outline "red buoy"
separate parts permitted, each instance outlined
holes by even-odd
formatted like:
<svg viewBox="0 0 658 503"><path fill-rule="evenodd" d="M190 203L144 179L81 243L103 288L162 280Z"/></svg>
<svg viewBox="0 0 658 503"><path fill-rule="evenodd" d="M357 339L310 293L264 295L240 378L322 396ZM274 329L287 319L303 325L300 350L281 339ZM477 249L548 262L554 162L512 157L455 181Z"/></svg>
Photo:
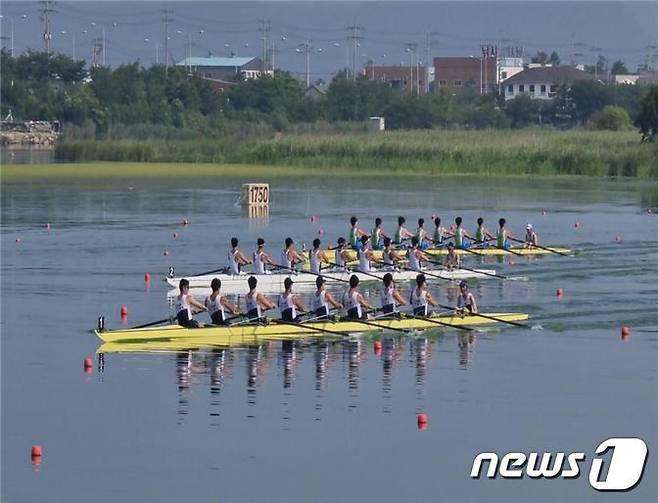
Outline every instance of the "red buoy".
<svg viewBox="0 0 658 503"><path fill-rule="evenodd" d="M626 326L623 326L621 329L621 336L622 340L626 340L629 338L630 334L630 328Z"/></svg>
<svg viewBox="0 0 658 503"><path fill-rule="evenodd" d="M91 357L86 357L83 364L85 373L90 374L92 373L93 365L93 361Z"/></svg>
<svg viewBox="0 0 658 503"><path fill-rule="evenodd" d="M382 342L378 340L375 340L373 344L374 353L377 355L380 355L382 351Z"/></svg>
<svg viewBox="0 0 658 503"><path fill-rule="evenodd" d="M580 227L580 223L579 222L575 222L574 224L574 228L577 229Z"/></svg>
<svg viewBox="0 0 658 503"><path fill-rule="evenodd" d="M620 242L622 239L623 238L619 235L616 235L615 237L615 241Z"/></svg>
<svg viewBox="0 0 658 503"><path fill-rule="evenodd" d="M556 292L556 296L561 297L563 296L563 289L561 288L557 288Z"/></svg>
<svg viewBox="0 0 658 503"><path fill-rule="evenodd" d="M427 428L428 422L428 417L426 413L419 413L417 417L418 428L421 430L425 430Z"/></svg>
<svg viewBox="0 0 658 503"><path fill-rule="evenodd" d="M144 276L144 280L146 283L150 283L151 279L151 277L150 273L146 272Z"/></svg>
<svg viewBox="0 0 658 503"><path fill-rule="evenodd" d="M15 242L18 244L21 243L22 239L21 241L21 238L16 238Z"/></svg>
<svg viewBox="0 0 658 503"><path fill-rule="evenodd" d="M33 445L31 449L31 457L34 458L38 458L42 457L42 446L38 445Z"/></svg>
<svg viewBox="0 0 658 503"><path fill-rule="evenodd" d="M120 311L121 316L127 316L128 314L128 308L126 305L122 305Z"/></svg>
<svg viewBox="0 0 658 503"><path fill-rule="evenodd" d="M163 255L166 256L170 256L170 251L166 249L165 248Z"/></svg>

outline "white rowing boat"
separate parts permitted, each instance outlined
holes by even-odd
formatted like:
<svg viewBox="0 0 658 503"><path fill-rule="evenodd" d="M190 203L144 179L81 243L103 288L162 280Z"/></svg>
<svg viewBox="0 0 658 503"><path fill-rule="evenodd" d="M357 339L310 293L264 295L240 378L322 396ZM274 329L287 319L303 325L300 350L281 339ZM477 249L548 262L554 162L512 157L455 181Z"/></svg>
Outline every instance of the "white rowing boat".
<svg viewBox="0 0 658 503"><path fill-rule="evenodd" d="M213 274L184 277L190 281L190 288L204 288L209 289L212 279L217 278L221 280L223 293L244 293L248 291L247 280L250 276L256 276L258 280L258 287L260 291L278 292L282 291L284 279L291 276L297 289L310 289L315 288L317 275L306 272L287 273L274 273L258 275L249 273L239 275ZM360 282L381 281L387 272L391 272L395 281L401 282L413 281L419 272L407 270L379 270L368 273L327 270L322 272L323 278L330 284L348 283L350 277L354 274L359 278ZM421 272L427 272L429 281L436 275L445 280L459 280L475 278L480 279L490 278L495 274L495 270L483 269L466 270L462 269L449 271L429 269ZM164 278L170 286L178 287L180 281L183 277L168 277Z"/></svg>

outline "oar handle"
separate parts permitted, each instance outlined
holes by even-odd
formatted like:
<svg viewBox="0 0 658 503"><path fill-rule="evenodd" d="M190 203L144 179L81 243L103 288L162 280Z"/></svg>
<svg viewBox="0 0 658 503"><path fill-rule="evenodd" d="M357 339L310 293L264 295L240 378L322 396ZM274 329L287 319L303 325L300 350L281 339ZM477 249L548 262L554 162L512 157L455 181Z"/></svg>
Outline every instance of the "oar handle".
<svg viewBox="0 0 658 503"><path fill-rule="evenodd" d="M569 254L565 253L542 246L533 244L530 244L531 247L533 247L548 251L552 253L557 254L564 256L569 256ZM509 237L510 240L516 242L524 244L526 244L526 242L518 239Z"/></svg>
<svg viewBox="0 0 658 503"><path fill-rule="evenodd" d="M476 316L491 320L516 326L523 328L531 328L527 325L491 316L478 313L469 312L469 316ZM454 311L459 310L455 307L444 305L439 304L439 307L450 310Z"/></svg>

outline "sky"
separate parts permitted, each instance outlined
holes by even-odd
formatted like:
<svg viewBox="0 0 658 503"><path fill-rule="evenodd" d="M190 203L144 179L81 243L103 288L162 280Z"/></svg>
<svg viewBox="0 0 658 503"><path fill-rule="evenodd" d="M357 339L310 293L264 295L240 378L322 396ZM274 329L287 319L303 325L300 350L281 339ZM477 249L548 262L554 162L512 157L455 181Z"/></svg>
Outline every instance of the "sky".
<svg viewBox="0 0 658 503"><path fill-rule="evenodd" d="M309 45L311 79L327 79L346 66L353 52L353 31L346 28L357 25L357 61L360 68L367 61L388 65L410 64L409 44L417 44L417 58L422 65L427 61L428 47L430 56L478 56L483 43L522 48L528 58L540 50L557 51L563 63L568 63L574 53L576 62L591 64L600 52L610 60L623 59L631 71L651 53L658 63L658 2L492 2L372 2L259 2L135 1L131 2L59 1L52 4L52 42L54 50L71 55L90 61L94 40L105 34L105 64L113 66L138 60L145 66L164 61L165 34L162 9L170 9L168 49L170 61L180 61L185 57L189 39L193 56L216 55L262 56L261 18L269 20L268 47L275 47L275 65L303 78L305 70L304 43ZM15 55L28 48L42 49L44 25L40 11L42 4L30 1L2 1L2 46L10 48L12 23Z"/></svg>

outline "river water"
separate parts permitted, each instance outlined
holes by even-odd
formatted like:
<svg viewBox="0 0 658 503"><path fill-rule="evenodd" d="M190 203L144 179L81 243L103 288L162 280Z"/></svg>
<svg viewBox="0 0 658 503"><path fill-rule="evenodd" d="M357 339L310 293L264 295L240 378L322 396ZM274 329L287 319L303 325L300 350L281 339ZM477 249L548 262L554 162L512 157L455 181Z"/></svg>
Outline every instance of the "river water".
<svg viewBox="0 0 658 503"><path fill-rule="evenodd" d="M600 493L589 487L588 472L597 444L610 437L641 437L651 449L656 447L658 331L658 221L645 210L658 207L658 183L583 179L287 177L270 177L272 204L268 218L248 218L237 203L243 177L147 179L143 178L2 180L2 501L176 501L195 498L229 501L547 501L656 501L656 456L650 455L643 481L629 493ZM529 312L532 331L503 326L465 336L447 330L417 335L382 334L382 351L375 351L371 338L264 343L260 346L206 349L171 353L111 353L90 373L83 372L83 358L94 355L100 343L90 331L102 313L109 327L121 327L120 305L128 305L130 325L167 317L166 285L159 279L172 264L181 275L204 271L224 264L228 238L237 234L247 252L261 235L275 255L288 234L301 244L319 235L328 242L347 233L347 219L354 213L368 231L377 215L391 233L398 214L406 215L411 227L418 216L463 217L470 230L479 215L492 227L501 215L519 236L528 221L537 228L542 244L571 246L577 255L487 260L485 264L503 274L528 277L527 281L479 281L473 287L483 311ZM469 476L474 457L481 452L586 452L581 477L574 479L474 479ZM455 287L430 283L442 303L454 302ZM30 462L30 446L43 445L41 464ZM428 428L418 430L418 413L428 414ZM624 324L632 330L627 341L619 336ZM481 265L477 257L467 257L467 266ZM143 283L146 271L152 275L151 285Z"/></svg>

